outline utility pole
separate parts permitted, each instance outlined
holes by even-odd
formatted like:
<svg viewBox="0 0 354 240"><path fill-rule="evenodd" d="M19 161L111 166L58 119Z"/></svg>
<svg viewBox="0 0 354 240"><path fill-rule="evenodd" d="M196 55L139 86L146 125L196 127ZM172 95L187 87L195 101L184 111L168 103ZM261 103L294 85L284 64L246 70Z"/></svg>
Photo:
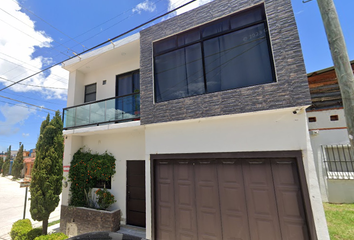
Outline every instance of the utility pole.
<svg viewBox="0 0 354 240"><path fill-rule="evenodd" d="M349 58L347 52L346 46L341 27L339 22L338 17L333 0L317 0L318 5L320 10L323 22L326 32L336 73L341 93L345 116L346 116L346 120L348 135L350 141L351 147L351 154L354 159L354 89L354 77Z"/></svg>

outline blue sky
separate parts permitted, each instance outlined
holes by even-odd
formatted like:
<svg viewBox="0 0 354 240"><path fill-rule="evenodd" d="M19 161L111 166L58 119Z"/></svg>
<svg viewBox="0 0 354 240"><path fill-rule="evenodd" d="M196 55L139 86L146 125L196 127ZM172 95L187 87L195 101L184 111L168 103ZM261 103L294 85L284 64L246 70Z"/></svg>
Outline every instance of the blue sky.
<svg viewBox="0 0 354 240"><path fill-rule="evenodd" d="M82 51L114 37L128 30L188 1L184 0L74 0L0 0L0 89L8 85L13 81L17 81L51 65L64 60ZM52 116L54 112L46 109L61 110L66 106L66 93L68 73L59 66L46 71L8 89L0 91L0 152L5 150L11 144L13 151L17 149L21 141L27 150L34 148L39 134L40 125L48 113ZM329 67L333 65L321 17L315 0L305 3L300 0L291 0L297 24L307 73ZM354 0L334 0L342 27L350 59L354 60L354 31L351 25L354 20L354 16L351 12L354 7ZM177 12L179 14L211 0L197 0L196 2ZM32 104L30 105L10 100L12 99ZM32 105L44 107L42 109Z"/></svg>

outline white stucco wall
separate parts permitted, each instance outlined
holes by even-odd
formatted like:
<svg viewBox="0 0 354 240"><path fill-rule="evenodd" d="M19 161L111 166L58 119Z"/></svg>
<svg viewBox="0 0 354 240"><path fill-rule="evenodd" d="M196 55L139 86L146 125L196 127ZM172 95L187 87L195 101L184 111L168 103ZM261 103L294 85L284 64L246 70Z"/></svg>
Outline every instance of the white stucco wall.
<svg viewBox="0 0 354 240"><path fill-rule="evenodd" d="M322 145L334 145L349 144L348 134L346 127L344 111L343 109L337 109L333 110L329 110L308 112L307 117L316 117L316 122L310 122L309 124L310 136L316 167L321 193L322 200L325 202L340 203L354 203L354 192L352 186L354 186L354 180L338 180L340 179L332 180L328 179L323 161ZM338 115L339 119L338 121L330 121L330 115Z"/></svg>
<svg viewBox="0 0 354 240"><path fill-rule="evenodd" d="M328 201L332 203L353 203L354 201L354 180L350 180L328 179L327 183L328 191Z"/></svg>
<svg viewBox="0 0 354 240"><path fill-rule="evenodd" d="M68 89L67 106L68 107L83 103L84 101L84 94L85 90L84 85L84 80L85 76L84 73L83 73L78 70L72 72L70 72L69 77Z"/></svg>
<svg viewBox="0 0 354 240"><path fill-rule="evenodd" d="M80 147L84 147L94 153L99 153L101 154L107 151L113 155L116 159L116 173L112 179L112 187L110 191L115 197L117 202L111 206L111 209L120 209L122 214L121 217L122 223L125 223L126 217L126 160L145 160L145 144L144 127L140 126L134 126L136 127L121 128L108 131L103 131L89 132L85 134L79 134L82 136L68 135L68 138L72 142L69 146L66 142L65 146L64 165L69 165L73 155ZM63 205L68 205L68 201L69 187L63 191Z"/></svg>
<svg viewBox="0 0 354 240"><path fill-rule="evenodd" d="M82 147L82 136L64 135L64 144L65 142L64 149L64 157L63 162L64 170L69 170L69 168L65 166L70 166L70 163L76 151ZM68 172L64 172L63 175L64 175L64 179L63 181L68 183L67 187L63 187L62 194L62 205L66 205L67 206L69 202L69 195L70 183L68 177Z"/></svg>
<svg viewBox="0 0 354 240"><path fill-rule="evenodd" d="M315 111L311 111L307 112L307 114L308 118L312 117L316 117L316 122L309 122L308 125L310 130L313 129L325 129L323 128L330 129L337 128L346 127L345 117L343 109L332 109L334 110ZM329 117L333 115L337 115L338 117L338 121L331 121Z"/></svg>
<svg viewBox="0 0 354 240"><path fill-rule="evenodd" d="M317 177L315 173L315 168L308 134L306 113L302 110L299 114L293 114L293 109L283 109L281 110L267 111L194 120L147 125L145 136L146 150L145 154L146 162L146 179L151 179L150 158L150 154L174 153L229 152L256 151L302 150L304 162L316 226L318 239L329 239L326 222L319 190ZM146 204L147 216L146 237L151 239L151 190L150 181L146 181Z"/></svg>
<svg viewBox="0 0 354 240"><path fill-rule="evenodd" d="M123 224L126 217L126 160L146 160L146 237L150 240L152 231L151 214L151 183L150 154L175 153L241 152L246 151L271 151L302 150L304 163L310 193L310 197L319 238L324 240L329 239L318 183L310 142L307 125L307 116L303 110L298 114L293 114L293 109L285 109L225 116L156 124L141 126L133 122L107 125L65 131L69 139L75 143L65 144L65 163L71 161L73 153L81 146L85 146L95 152L103 153L106 149L116 157L116 173L112 182L112 193L116 196L117 202L113 207L122 209ZM67 196L62 203L67 205ZM125 126L121 128L109 127L109 126ZM65 194L68 194L68 187Z"/></svg>

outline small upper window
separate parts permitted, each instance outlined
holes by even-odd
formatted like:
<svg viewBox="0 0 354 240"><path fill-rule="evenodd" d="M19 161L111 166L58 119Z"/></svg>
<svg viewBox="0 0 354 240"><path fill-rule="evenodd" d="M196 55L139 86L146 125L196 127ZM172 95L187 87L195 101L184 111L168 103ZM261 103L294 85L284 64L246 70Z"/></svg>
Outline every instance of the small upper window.
<svg viewBox="0 0 354 240"><path fill-rule="evenodd" d="M338 121L339 119L338 115L331 115L330 118L331 121Z"/></svg>
<svg viewBox="0 0 354 240"><path fill-rule="evenodd" d="M85 97L84 101L85 103L87 102L96 101L96 83L88 85L85 86Z"/></svg>
<svg viewBox="0 0 354 240"><path fill-rule="evenodd" d="M317 121L316 117L310 117L308 118L309 122L316 122Z"/></svg>

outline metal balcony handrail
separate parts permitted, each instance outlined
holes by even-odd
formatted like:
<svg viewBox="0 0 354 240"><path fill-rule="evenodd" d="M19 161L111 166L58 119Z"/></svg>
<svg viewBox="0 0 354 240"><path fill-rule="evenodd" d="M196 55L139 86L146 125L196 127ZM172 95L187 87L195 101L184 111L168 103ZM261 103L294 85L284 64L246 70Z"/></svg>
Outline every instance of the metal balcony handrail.
<svg viewBox="0 0 354 240"><path fill-rule="evenodd" d="M63 111L69 109L82 106L88 105L101 102L110 100L115 99L121 98L133 95L138 95L140 94L140 90L139 92L128 94L120 96L110 97L112 98L103 99L95 101L92 101L81 104L76 105L69 107L63 108Z"/></svg>

